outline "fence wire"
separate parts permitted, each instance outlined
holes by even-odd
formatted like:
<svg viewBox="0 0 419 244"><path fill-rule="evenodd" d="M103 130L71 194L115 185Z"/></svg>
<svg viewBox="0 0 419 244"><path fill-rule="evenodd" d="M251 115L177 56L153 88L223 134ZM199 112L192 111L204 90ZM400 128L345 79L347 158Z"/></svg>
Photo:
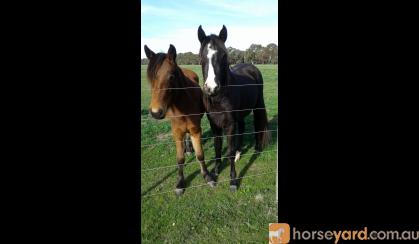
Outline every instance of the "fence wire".
<svg viewBox="0 0 419 244"><path fill-rule="evenodd" d="M152 168L141 170L141 172L144 172L151 171L159 169L172 167L179 166L180 164L172 164L174 165L169 165ZM203 159L204 163L213 161L237 157L235 155L233 156L229 156L217 158L212 159L208 160L204 160ZM242 154L239 156L241 157L245 155L250 155L261 154L269 152L278 151L276 150L267 150L265 151L252 153L248 153ZM185 166L190 164L199 163L199 161L191 161L193 162L181 164L182 165Z"/></svg>
<svg viewBox="0 0 419 244"><path fill-rule="evenodd" d="M194 89L203 89L199 86L191 86L193 87L188 87L170 88L165 88L155 89L151 88L145 89L140 89L143 91L162 90L177 90ZM240 84L238 85L231 85L221 86L222 88L227 87L235 87L252 86L263 86L264 84Z"/></svg>
<svg viewBox="0 0 419 244"><path fill-rule="evenodd" d="M192 114L179 115L171 116L167 116L163 119L177 118L179 117L192 116L208 114L216 114L232 112L240 112L244 111L259 110L265 110L268 112L270 111L265 108L251 108L253 109L249 109L231 110L223 111L211 112L207 112ZM148 118L141 119L142 121L149 120L154 120L154 118L150 117L146 117ZM148 114L146 115L142 115L143 117L145 116L149 116Z"/></svg>
<svg viewBox="0 0 419 244"><path fill-rule="evenodd" d="M273 174L277 172L275 171L270 171L272 172L267 172L259 174L257 174L246 176L235 178L237 179L241 179L253 177L262 175ZM173 189L172 191L168 191L151 194L147 194L141 197L147 197L164 194L169 193L173 193ZM196 185L188 187L182 188L179 189L188 189L201 187L206 186L208 186L208 184L199 184L201 185ZM232 180L230 179L226 180L221 180L216 182L217 184L225 182L228 182Z"/></svg>
<svg viewBox="0 0 419 244"><path fill-rule="evenodd" d="M224 137L228 137L240 135L259 134L257 133L270 132L277 131L276 129L274 130L266 130L254 132L241 133L228 135L215 136L209 137L205 137L201 138L201 141L204 140L215 138ZM174 143L178 142L189 141L193 141L190 139L185 139L181 141L177 140L172 140L171 138L169 138L165 140L171 140L173 141L165 142L164 142L149 144L141 145L141 147L149 147L158 145Z"/></svg>

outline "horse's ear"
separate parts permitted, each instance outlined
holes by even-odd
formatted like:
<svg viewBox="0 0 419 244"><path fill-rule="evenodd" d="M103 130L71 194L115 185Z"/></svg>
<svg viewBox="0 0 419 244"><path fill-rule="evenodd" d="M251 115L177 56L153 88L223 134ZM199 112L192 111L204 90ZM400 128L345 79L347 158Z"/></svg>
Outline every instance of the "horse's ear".
<svg viewBox="0 0 419 244"><path fill-rule="evenodd" d="M206 37L206 35L203 29L202 28L201 24L198 29L198 38L201 44L205 39Z"/></svg>
<svg viewBox="0 0 419 244"><path fill-rule="evenodd" d="M168 55L171 60L175 61L176 60L177 52L176 54L176 49L171 43L168 51Z"/></svg>
<svg viewBox="0 0 419 244"><path fill-rule="evenodd" d="M147 45L144 45L144 47L145 53L148 59L150 59L156 54L150 49L149 49Z"/></svg>
<svg viewBox="0 0 419 244"><path fill-rule="evenodd" d="M223 27L220 32L219 34L219 38L224 42L226 41L227 37L227 30L224 24Z"/></svg>

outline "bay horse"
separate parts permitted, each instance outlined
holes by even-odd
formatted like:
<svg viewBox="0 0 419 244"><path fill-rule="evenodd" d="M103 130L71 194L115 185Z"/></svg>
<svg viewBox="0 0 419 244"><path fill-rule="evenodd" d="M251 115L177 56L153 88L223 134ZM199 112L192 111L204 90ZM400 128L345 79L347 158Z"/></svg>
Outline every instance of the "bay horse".
<svg viewBox="0 0 419 244"><path fill-rule="evenodd" d="M215 187L215 182L207 170L204 160L204 154L201 143L201 120L205 111L202 96L202 91L199 85L198 75L191 70L180 68L176 62L176 48L171 44L167 54L163 53L155 53L145 45L144 49L149 62L147 69L147 77L151 85L151 101L149 111L153 118L160 120L166 118L170 118L172 135L176 145L176 156L178 167L178 178L175 191L176 195L180 195L184 192L185 184L183 169L185 160L184 139L186 134L189 133L191 138L193 148L197 159L200 163L201 173L205 180L211 187Z"/></svg>
<svg viewBox="0 0 419 244"><path fill-rule="evenodd" d="M203 75L205 82L203 86L203 93L204 105L206 109L212 132L215 136L214 141L216 160L214 172L218 175L221 163L222 136L223 130L227 136L228 150L227 154L230 162L230 187L231 191L237 191L237 183L235 167L235 162L239 160L243 141L243 135L245 128L244 118L253 111L254 119L255 141L256 139L255 147L256 151L260 151L268 144L270 137L268 130L268 123L263 94L263 79L260 71L254 65L248 64L238 64L230 69L228 58L228 52L225 46L225 42L227 38L227 30L224 24L218 36L214 34L207 36L200 25L198 29L198 38L201 44L199 53ZM237 127L238 134L234 135Z"/></svg>

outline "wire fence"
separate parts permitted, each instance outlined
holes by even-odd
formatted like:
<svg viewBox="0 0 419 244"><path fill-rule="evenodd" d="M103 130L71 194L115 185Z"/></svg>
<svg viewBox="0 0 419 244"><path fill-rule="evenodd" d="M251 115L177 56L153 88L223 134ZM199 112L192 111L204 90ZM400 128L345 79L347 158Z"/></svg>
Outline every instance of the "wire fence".
<svg viewBox="0 0 419 244"><path fill-rule="evenodd" d="M166 168L178 166L185 166L190 164L199 163L199 161L193 161L189 163L179 164L175 164L171 165L163 166L152 168L141 170L141 172L144 172L156 170L164 168ZM276 150L267 150L265 151L250 153L241 154L240 157L245 156L259 154L263 154L269 152L278 151ZM237 156L233 155L235 156L231 156L216 158L208 160L203 160L203 162L208 162L225 159L231 158L235 158Z"/></svg>
<svg viewBox="0 0 419 244"><path fill-rule="evenodd" d="M165 119L176 118L181 117L194 116L208 114L218 114L222 113L237 112L251 111L256 110L266 110L266 108L252 108L250 109L229 110L223 111L211 112L207 112L191 114L178 115L172 116L166 116ZM144 120L148 120L153 119L152 117L148 117L144 119L140 119L143 121ZM146 115L141 115L144 116L149 116L148 114ZM267 111L268 113L268 110Z"/></svg>
<svg viewBox="0 0 419 244"><path fill-rule="evenodd" d="M236 178L237 180L247 178L259 176L264 175L278 173L275 171L270 171L272 172L267 172L259 174L250 175ZM142 197L149 197L153 196L158 195L169 193L173 193L173 190L169 191L167 191L156 193L143 195ZM187 189L197 188L199 187L208 186L208 184L198 184L200 185L189 186L191 187L179 188L184 190ZM223 180L217 181L217 184L226 182L230 182L232 180L230 179L226 180Z"/></svg>
<svg viewBox="0 0 419 244"><path fill-rule="evenodd" d="M170 116L166 116L165 119L176 118L188 116L192 116L208 114L216 114L234 112L240 112L258 110L264 110L268 113L270 111L265 108L254 108L250 109L242 109L222 111L211 112L207 112L192 114L178 115ZM205 140L213 138L222 137L228 137L240 135L244 135L255 134L264 132L268 132L277 131L277 129L272 129L270 130L258 131L242 133L227 135L214 136L201 138L201 140ZM168 165L145 169L140 172L148 172L160 169L174 167L178 167L180 164L175 164L171 165ZM239 156L247 156L267 153L277 151L277 150L266 150L261 152L245 153ZM195 87L172 88L158 89L156 90L169 90L192 89L201 89L200 85ZM164 142L142 145L140 147L149 147L163 144L167 144L175 142L183 142L181 141L169 141L171 142L162 143ZM236 157L235 155L233 156L221 157L208 160L204 160L204 162L208 162ZM262 175L271 174L275 173L275 171L267 173L245 176L236 179L240 179ZM141 118L141 121L146 121L155 120L147 114L145 115L141 115L141 117L147 117L145 118ZM163 194L168 193L174 191L167 191L153 194L148 194L141 197L145 197ZM264 85L262 84L247 84L243 85L227 85L230 86L251 86ZM202 184L184 188L182 189L197 188L208 184ZM182 166L186 166L190 164L200 163L196 160L191 162L182 164ZM219 183L230 181L231 180L225 180L221 181L216 182ZM154 89L152 89L141 89L150 91ZM191 141L190 139L185 141ZM163 121L168 121L167 119Z"/></svg>
<svg viewBox="0 0 419 244"><path fill-rule="evenodd" d="M163 88L155 89L151 88L145 89L140 89L144 91L161 90L178 90L195 89L202 89L201 87L197 85L198 86L186 87L177 87L179 88L174 87L170 88ZM221 86L222 88L229 87L236 87L253 86L262 86L265 84L240 84L238 85L231 85Z"/></svg>
<svg viewBox="0 0 419 244"><path fill-rule="evenodd" d="M206 137L201 138L201 141L215 138L224 137L228 137L240 135L259 134L257 133L269 132L278 131L275 129L271 129L273 130L267 130L252 132L242 133L227 135L216 136ZM179 142L188 141L193 141L190 139L185 139L181 141L177 140L175 140L167 142L163 142L150 144L141 145L141 147L149 147L163 144L167 144ZM167 138L166 140L172 140L171 138Z"/></svg>

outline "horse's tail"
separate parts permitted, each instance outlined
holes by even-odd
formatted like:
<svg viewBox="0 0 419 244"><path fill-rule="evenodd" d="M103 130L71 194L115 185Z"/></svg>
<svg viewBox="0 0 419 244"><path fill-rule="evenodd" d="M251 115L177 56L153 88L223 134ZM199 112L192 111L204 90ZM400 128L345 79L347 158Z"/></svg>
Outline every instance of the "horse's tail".
<svg viewBox="0 0 419 244"><path fill-rule="evenodd" d="M258 98L258 101L254 110L253 109L254 119L255 136L256 142L255 149L258 151L262 151L269 143L271 138L271 134L268 127L268 121L266 109L264 102L263 93L263 86L261 86L259 90L260 94ZM262 79L261 75L259 79ZM260 81L263 83L263 80Z"/></svg>
<svg viewBox="0 0 419 244"><path fill-rule="evenodd" d="M255 136L256 142L255 148L257 151L261 151L269 144L271 137L270 131L268 131L268 123L267 114L265 109L255 109L254 111L253 109L254 117Z"/></svg>

